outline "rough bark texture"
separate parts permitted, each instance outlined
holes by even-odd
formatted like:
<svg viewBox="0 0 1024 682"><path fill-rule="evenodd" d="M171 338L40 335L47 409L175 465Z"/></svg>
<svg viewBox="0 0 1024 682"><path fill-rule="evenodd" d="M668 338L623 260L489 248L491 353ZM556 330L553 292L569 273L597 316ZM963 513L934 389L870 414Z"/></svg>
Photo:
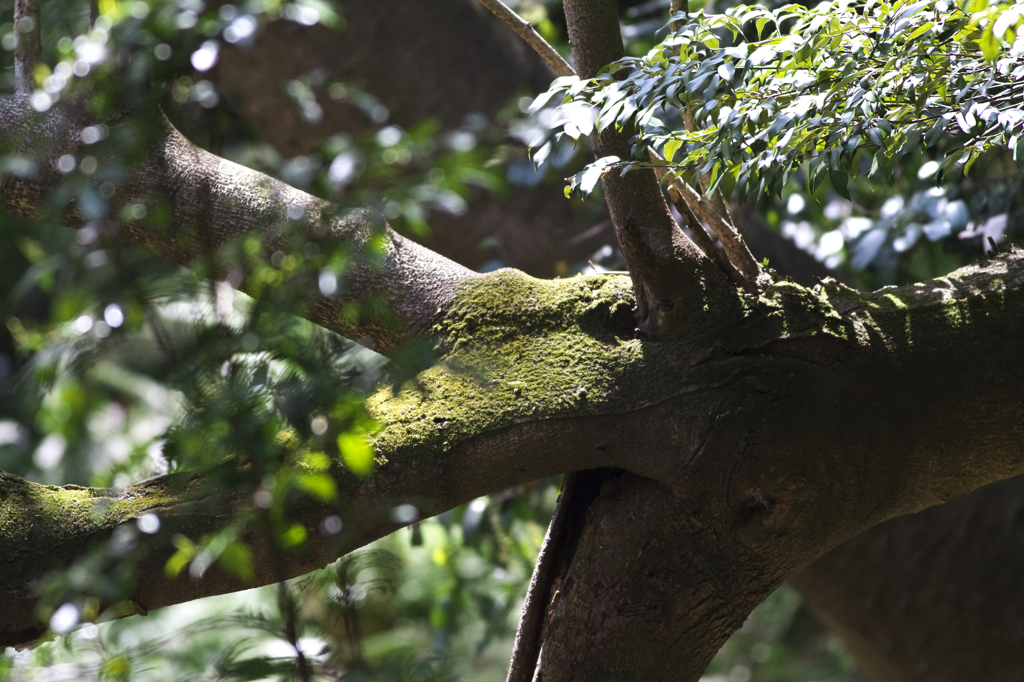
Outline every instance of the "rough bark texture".
<svg viewBox="0 0 1024 682"><path fill-rule="evenodd" d="M560 471L607 465L629 471L608 480L589 509L572 565L550 596L540 669L545 679L695 679L722 641L779 582L829 548L879 521L913 511L1021 470L1024 411L1022 371L1010 340L1022 324L1024 264L1019 253L933 282L861 295L830 283L815 291L780 283L756 302L731 293L730 305L696 311L691 332L668 342L634 338L628 280L596 277L543 284L510 270L480 279L390 236L386 272L398 275L392 299L405 301L408 321L398 332L381 320L338 329L387 348L405 338L432 333L446 359L396 396L381 394L370 405L386 428L377 442L383 465L372 481L354 480L337 467L347 534L314 543L284 560L287 575L303 572L395 528L388 514L395 503L412 502L429 515L496 488ZM877 679L1018 679L1019 613L1004 602L1001 633L972 640L934 626L996 612L992 603L972 598L980 587L1017 592L1009 541L980 542L986 528L1018 526L1017 496L1009 488L998 494L984 493L873 529L808 567L796 580L812 604L843 632L852 650ZM226 510L250 506L246 497L204 490L189 479L155 481L120 494L40 486L0 473L0 585L4 585L0 643L25 642L40 633L31 582L122 530L147 509L162 515L164 528L198 536L220 523ZM245 225L273 248L288 204L305 208L299 231L319 237L324 204L167 139L165 169L139 182L168 182L170 202L184 211L174 230L158 238L146 225L127 225L122 234L182 262L190 262ZM169 534L156 535L140 569L139 610L242 587L214 570L199 580L163 576ZM0 107L0 136L53 141L52 160L73 127L52 117L39 122L6 99ZM2 190L6 205L33 214L54 175L49 169L33 182L6 180ZM258 583L279 579L265 542L255 533ZM320 519L339 508L297 505L295 513L314 535ZM959 556L984 557L1007 570L984 575L961 569ZM932 579L876 569L886 563L938 566ZM362 220L330 226L342 241L362 242ZM252 203L267 220L236 213L216 196ZM986 643L1003 664L1001 670L985 667L978 655ZM303 313L328 325L338 314L312 305ZM365 291L388 285L370 268ZM923 667L919 658L944 655L945 666ZM943 522L955 530L951 539L924 518ZM939 653L927 645L929 636L948 642ZM427 280L440 271L440 289Z"/></svg>
<svg viewBox="0 0 1024 682"><path fill-rule="evenodd" d="M339 476L347 516L366 528L340 552L395 528L386 511L401 501L433 514L485 492L560 471L611 465L631 472L600 491L565 583L553 602L542 657L543 679L620 679L628 667L635 678L694 680L726 636L782 580L829 548L882 520L919 509L1021 470L1024 371L1002 339L1024 321L1024 257L1013 255L946 279L863 295L833 284L811 291L783 282L749 305L743 324L711 325L715 332L673 342L643 341L632 337L628 278L602 277L543 282L509 270L464 282L450 311L436 329L450 356L395 396L386 391L369 404L385 428L376 441L383 464L366 484ZM168 498L167 490L152 486L127 492L134 508L122 516L69 527L63 514L24 518L25 494L5 494L3 555L16 558L5 565L4 584L26 586L61 556L41 561L28 547L78 547L145 509L168 508L179 524L198 523L199 506ZM150 580L135 601L147 607L231 588L212 579L174 585ZM289 558L289 575L304 571L331 551L315 546L311 555ZM87 494L79 490L45 489L53 510ZM1 624L7 644L16 641L27 625L21 618ZM25 484L7 478L5 491L24 489ZM324 508L305 516L312 530Z"/></svg>

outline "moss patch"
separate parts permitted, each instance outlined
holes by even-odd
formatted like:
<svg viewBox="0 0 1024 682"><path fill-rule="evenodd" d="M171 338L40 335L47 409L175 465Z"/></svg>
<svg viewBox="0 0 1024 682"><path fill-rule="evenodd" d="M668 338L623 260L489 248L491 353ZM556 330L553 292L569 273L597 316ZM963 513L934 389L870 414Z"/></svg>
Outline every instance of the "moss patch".
<svg viewBox="0 0 1024 682"><path fill-rule="evenodd" d="M384 427L377 437L377 450L384 458L400 452L443 452L461 440L523 421L619 413L652 404L674 395L719 386L725 375L715 361L745 356L742 372L748 381L780 370L767 364L784 357L789 362L832 363L845 351L856 349L889 354L912 350L922 337L959 330L981 318L995 296L1004 307L1008 291L1021 291L1023 272L1008 278L1006 263L993 262L984 267L967 268L927 283L863 294L829 279L812 289L785 280L774 284L756 298L745 297L741 313L709 311L707 320L697 321L695 337L658 342L636 338L631 282L626 276L606 275L542 281L513 270L503 270L465 282L444 320L435 327L442 360L393 393L387 389L368 400L368 410Z"/></svg>
<svg viewBox="0 0 1024 682"><path fill-rule="evenodd" d="M108 528L139 515L145 510L172 502L173 498L148 490L132 488L119 496L108 490L68 486L64 487L41 485L7 473L0 475L0 543L13 548L15 544L32 538L34 543L43 537L48 541L59 542L65 539L80 537L100 528Z"/></svg>
<svg viewBox="0 0 1024 682"><path fill-rule="evenodd" d="M388 451L411 445L446 446L471 435L524 420L572 414L590 414L610 407L635 378L631 375L642 354L641 343L634 338L631 283L627 277L606 275L547 281L534 279L518 271L505 270L465 283L446 319L434 329L441 339L442 361L410 381L395 395L386 389L369 400L367 409L387 427L377 438L378 448Z"/></svg>

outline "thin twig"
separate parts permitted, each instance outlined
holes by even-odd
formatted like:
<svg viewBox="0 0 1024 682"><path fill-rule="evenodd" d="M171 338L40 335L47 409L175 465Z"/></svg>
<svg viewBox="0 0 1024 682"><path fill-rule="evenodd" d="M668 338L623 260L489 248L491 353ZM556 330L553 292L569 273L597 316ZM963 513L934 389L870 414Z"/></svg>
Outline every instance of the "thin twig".
<svg viewBox="0 0 1024 682"><path fill-rule="evenodd" d="M14 55L15 61L15 79L17 92L28 93L33 92L35 83L34 76L35 69L41 58L41 38L38 0L15 0L14 15L14 21L15 33L17 41Z"/></svg>
<svg viewBox="0 0 1024 682"><path fill-rule="evenodd" d="M692 213L695 221L699 224L702 219L718 237L730 265L722 268L735 282L737 273L741 278L744 289L755 292L759 267L735 226L721 191L717 189L708 200L704 197L710 185L710 175L704 174L699 177L703 192L698 193L676 177L670 175L669 192L674 204L679 198L690 210L684 211L677 202L676 207L689 223L688 213ZM670 9L672 17L681 12L689 13L689 0L671 0ZM684 112L684 125L689 132L696 132L697 126L691 111L688 107ZM673 32L682 28L684 22L672 21ZM656 161L664 161L657 153L650 149L650 157ZM660 179L666 176L665 169L655 169ZM721 267L721 263L711 254L707 254ZM703 227L695 231L691 226L691 233L703 232ZM680 55L681 47L676 47L676 56ZM696 237L699 245L701 237Z"/></svg>
<svg viewBox="0 0 1024 682"><path fill-rule="evenodd" d="M698 194L682 183L689 191L682 196L693 209L712 229L719 238L728 257L740 272L751 281L756 281L759 271L757 263L736 228L726 204L721 190L715 190L708 199L704 199L711 182L710 174L704 174L699 177L702 193ZM693 132L697 129L691 112L687 110L684 114L684 122L688 131Z"/></svg>
<svg viewBox="0 0 1024 682"><path fill-rule="evenodd" d="M576 75L575 71L555 49L537 33L531 24L523 19L500 0L479 0L481 4L489 10L526 41L529 46L540 56L558 76L572 76Z"/></svg>
<svg viewBox="0 0 1024 682"><path fill-rule="evenodd" d="M701 195L695 192L683 181L669 172L667 165L657 164L663 160L654 150L649 149L649 153L655 164L654 169L660 180L666 183L669 198L684 219L694 240L704 253L735 283L750 293L756 293L756 280L749 279L740 272L726 255L715 244L698 217L695 207L710 208ZM711 223L705 218L705 222Z"/></svg>

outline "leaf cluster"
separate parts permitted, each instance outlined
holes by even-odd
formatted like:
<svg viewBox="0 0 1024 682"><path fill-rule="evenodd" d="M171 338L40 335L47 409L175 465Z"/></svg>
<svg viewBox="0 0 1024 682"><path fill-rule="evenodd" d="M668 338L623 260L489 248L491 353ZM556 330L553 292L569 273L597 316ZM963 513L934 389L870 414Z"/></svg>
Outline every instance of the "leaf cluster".
<svg viewBox="0 0 1024 682"><path fill-rule="evenodd" d="M865 168L872 179L888 179L906 156L920 149L934 147L945 134L955 139L941 162L937 180L963 175L987 148L1008 147L1018 165L1024 161L1024 61L1024 40L1016 34L1023 20L1020 6L973 0L962 7L941 0L860 2L842 0L810 9L793 4L774 11L757 5L733 8L724 14L678 14L682 26L644 57L619 60L593 79L559 78L534 106L560 95L563 102L582 102L597 111L594 130L636 128L633 160L598 162L624 171L648 164L642 155L648 147L660 147L673 168L711 177L710 191L720 188L743 199L778 194L796 171L804 169L811 191L827 179L846 197L849 178ZM571 180L570 188L583 187L587 170ZM575 137L583 131L566 123L562 133ZM692 117L689 130L670 123Z"/></svg>

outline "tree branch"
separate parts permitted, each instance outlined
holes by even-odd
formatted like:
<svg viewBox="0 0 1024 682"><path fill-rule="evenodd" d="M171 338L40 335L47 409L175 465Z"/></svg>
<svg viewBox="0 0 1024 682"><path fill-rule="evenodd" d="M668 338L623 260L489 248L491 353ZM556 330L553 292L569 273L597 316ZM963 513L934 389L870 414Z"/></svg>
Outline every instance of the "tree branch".
<svg viewBox="0 0 1024 682"><path fill-rule="evenodd" d="M207 275L225 278L242 290L258 296L264 287L252 278L253 266L239 250L238 241L245 236L258 237L264 262L276 252L301 254L306 244L315 244L326 269L330 253L342 248L349 256L344 272L328 273L336 279L336 291L320 286L318 261L297 269L284 280L302 290L302 316L387 355L416 339L427 337L435 321L452 299L459 284L476 274L394 233L380 216L367 210L341 212L337 207L276 180L213 155L191 144L159 114L159 132L149 146L149 155L110 199L109 216L121 215L124 207L142 203L149 216L167 210L167 225L157 225L144 219L102 224L104 231L116 230L121 238L183 265L204 268ZM56 159L79 148L80 123L57 108L38 116L25 96L3 99L0 111L0 144L16 143L23 154L38 158L39 172L29 177L6 176L0 189L0 198L12 213L42 218L48 210L46 198L62 179L56 168ZM73 206L59 208L58 220L77 227L85 223Z"/></svg>
<svg viewBox="0 0 1024 682"><path fill-rule="evenodd" d="M699 206L702 217L718 236L729 259L748 280L756 283L759 272L757 264L741 236L735 226L721 190L717 190L711 194L709 202L704 198L710 186L710 174L699 176L703 192L699 195L691 190L683 196L691 206ZM684 114L684 122L689 132L697 129L692 113L688 109ZM680 182L687 189L691 189L684 183ZM692 197L687 194L697 195Z"/></svg>
<svg viewBox="0 0 1024 682"><path fill-rule="evenodd" d="M572 578L560 591L543 644L538 673L544 679L657 679L670 669L675 680L697 680L710 659L755 604L822 551L880 520L917 510L966 491L960 486L980 473L995 481L1024 467L1019 429L1022 367L1014 366L1015 379L1000 378L1016 349L995 328L1023 315L1024 264L1019 251L1014 257L926 283L861 295L828 281L816 290L819 302L829 301L851 336L835 346L822 337L813 340L800 331L788 341L743 344L743 361L733 354L740 350L728 341L715 363L737 361L735 378L748 387L740 396L707 395L702 404L713 416L702 425L663 421L674 426L650 436L651 447L687 453L679 485L626 476L603 492L588 512L587 529L573 562ZM765 372L755 369L758 354L793 360ZM812 375L831 388L831 399L805 382ZM769 296L801 289L782 282L769 288ZM984 299L997 304L999 315L986 317ZM989 339L981 356L969 339ZM883 346L902 349L885 359ZM1002 300L1003 276L1011 299Z"/></svg>
<svg viewBox="0 0 1024 682"><path fill-rule="evenodd" d="M724 196L720 190L714 191L709 202L704 197L710 183L709 175L704 175L699 178L704 191L699 194L695 192L684 182L674 177L671 182L677 193L697 216L707 224L718 237L732 266L731 270L737 270L745 280L744 288L749 291L756 288L760 272L757 263L736 227L727 207ZM673 17L680 12L689 13L689 0L671 0L669 13ZM687 110L684 114L684 124L689 131L696 131L696 124L691 112ZM682 21L671 21L672 31L678 32L684 26ZM661 160L660 156L653 150L648 150L653 158ZM665 170L658 169L659 178L664 178ZM730 279L735 276L729 271ZM679 56L679 47L675 52Z"/></svg>
<svg viewBox="0 0 1024 682"><path fill-rule="evenodd" d="M551 45L540 36L530 23L525 20L499 0L479 0L479 2L519 35L548 65L557 76L571 76L576 75L573 69Z"/></svg>
<svg viewBox="0 0 1024 682"><path fill-rule="evenodd" d="M1012 680L1024 669L1024 604L1021 599L1021 580L1024 575L1024 548L1018 540L1024 531L1021 507L1024 496L1024 476L990 485L922 512L893 519L866 531L820 558L791 579L809 607L840 637L862 673L869 680L898 679L919 682L958 682L969 679Z"/></svg>
<svg viewBox="0 0 1024 682"><path fill-rule="evenodd" d="M841 541L884 519L918 510L991 481L1024 471L1019 426L1024 369L1008 339L1024 322L1024 254L1016 252L931 282L863 295L830 282L812 291L783 281L749 302L741 325L731 315L713 313L708 333L671 341L637 341L633 336L628 278L611 275L543 282L506 270L463 281L436 327L446 357L395 394L387 388L368 402L368 411L383 426L375 441L378 470L363 480L336 463L337 505L296 498L289 512L314 538L298 551L285 553L281 572L267 561L273 540L251 531L245 538L254 548L256 585L305 572L399 527L390 514L397 504L413 504L426 517L492 491L559 472L599 467L625 468L633 474L599 492L599 523L587 523L571 568L572 586L561 591L544 638L541 667L552 664L560 651L586 652L578 671L622 671L607 656L626 656L640 673L654 663L697 671L751 608L783 579ZM32 584L52 570L128 531L142 513L157 513L164 528L140 560L135 605L147 609L249 586L213 569L195 578L169 579L163 572L175 533L198 539L253 507L246 491L206 489L197 474L159 478L120 493L35 485L7 475L0 478L0 576L5 608L0 614L2 643L24 642L40 633ZM630 646L572 648L566 617L579 609L615 614L611 635ZM346 531L339 537L318 535L327 514L340 514ZM597 590L585 566L600 567L615 589ZM640 594L653 594L663 619L631 599ZM626 545L616 561L602 553ZM650 629L673 624L668 635Z"/></svg>
<svg viewBox="0 0 1024 682"><path fill-rule="evenodd" d="M702 209L708 208L702 196L693 191L689 186L677 176L668 172L666 166L658 164L654 168L659 180L666 182L669 198L682 216L695 240L705 254L736 284L751 294L757 294L756 280L749 280L741 273L727 256L720 251L708 234L695 212L699 210L705 221L718 219L709 212ZM647 149L651 159L657 164L665 161L655 150Z"/></svg>
<svg viewBox="0 0 1024 682"><path fill-rule="evenodd" d="M380 467L371 479L358 479L336 464L339 506L297 499L291 511L316 540L287 557L280 572L267 566L271 539L251 533L257 584L301 573L397 527L390 514L396 504L412 504L428 516L485 493L556 472L614 466L633 472L599 491L594 522L587 521L568 585L553 603L540 661L541 670L572 670L581 679L619 679L627 667L640 679L671 667L683 679L696 679L707 660L756 603L785 578L827 549L881 520L923 508L982 484L1023 471L1020 406L1024 371L1010 338L1024 323L1024 255L1016 252L931 282L863 295L829 281L814 290L778 282L756 299L694 312L693 333L653 340L635 338L627 278L609 276L544 282L508 270L442 285L443 310L429 319L445 358L396 394L384 390L368 404L382 428L375 442ZM133 529L133 519L151 510L161 516L166 533L156 536L141 564L135 603L141 610L247 586L213 569L199 577L172 580L163 573L174 532L199 538L253 505L247 492L204 490L201 476L164 477L121 493L40 486L4 474L0 479L0 583L3 587L2 642L24 642L41 632L32 585L49 571ZM167 234L126 222L119 235L187 261L245 230L276 246L289 205L304 209L298 224L324 204L277 182L196 151L168 129L147 166L114 203L124 206L157 185L174 216ZM77 145L77 128L55 113L37 117L22 97L0 107L0 139L32 152L28 139L51 141L40 172L29 178L4 178L3 199L24 214L43 215L45 195L56 181L52 158ZM346 533L336 541L316 535L323 515L342 513ZM429 287L429 277L398 262L397 274ZM315 220L297 233L318 237ZM602 622L600 633L579 625ZM353 241L343 225L338 239Z"/></svg>
<svg viewBox="0 0 1024 682"><path fill-rule="evenodd" d="M17 42L14 55L15 65L15 88L20 93L31 93L35 88L34 70L41 57L41 33L38 0L15 0L14 7L14 25Z"/></svg>

